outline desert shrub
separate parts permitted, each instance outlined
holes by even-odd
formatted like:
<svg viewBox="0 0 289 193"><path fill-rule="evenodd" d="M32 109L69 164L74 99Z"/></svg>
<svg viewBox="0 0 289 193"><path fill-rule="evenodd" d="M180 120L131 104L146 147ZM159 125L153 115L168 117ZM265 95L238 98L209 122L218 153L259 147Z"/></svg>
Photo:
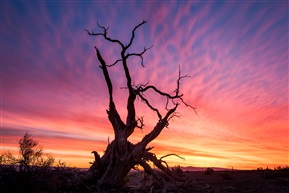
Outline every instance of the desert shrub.
<svg viewBox="0 0 289 193"><path fill-rule="evenodd" d="M277 166L279 167L273 169L276 171L289 171L289 166L281 167L283 166Z"/></svg>
<svg viewBox="0 0 289 193"><path fill-rule="evenodd" d="M211 168L207 168L204 172L205 175L212 175L214 172L215 171Z"/></svg>
<svg viewBox="0 0 289 193"><path fill-rule="evenodd" d="M19 168L21 172L29 173L35 166L38 167L46 167L51 166L54 162L54 158L50 155L46 153L44 153L42 147L38 145L38 141L35 140L30 134L26 132L24 136L19 140L19 160L18 158Z"/></svg>
<svg viewBox="0 0 289 193"><path fill-rule="evenodd" d="M18 162L18 160L14 157L10 151L7 151L5 152L0 155L0 164L5 165L16 165Z"/></svg>
<svg viewBox="0 0 289 193"><path fill-rule="evenodd" d="M38 145L38 141L32 138L30 134L26 133L19 141L19 157L14 157L12 153L8 151L1 154L0 157L0 192L52 192L56 193L67 192L94 192L93 187L89 187L85 181L87 175L83 171L73 168L67 167L66 163L59 160L55 167L51 167L54 161L54 158L48 154L44 153L42 147Z"/></svg>
<svg viewBox="0 0 289 193"><path fill-rule="evenodd" d="M259 171L263 171L260 175L260 177L266 180L270 180L276 178L285 178L289 177L289 168L288 166L284 167L279 166L276 168L274 168L274 170L269 169L263 170L256 170Z"/></svg>
<svg viewBox="0 0 289 193"><path fill-rule="evenodd" d="M257 168L257 171L261 171L265 170L261 167Z"/></svg>
<svg viewBox="0 0 289 193"><path fill-rule="evenodd" d="M278 166L276 169L275 167L273 172L274 176L275 177L289 177L289 168L288 166L284 167Z"/></svg>
<svg viewBox="0 0 289 193"><path fill-rule="evenodd" d="M182 169L181 169L180 165L176 165L176 166L172 168L172 171L178 175L182 175L183 173Z"/></svg>
<svg viewBox="0 0 289 193"><path fill-rule="evenodd" d="M272 170L267 167L265 168L267 169L265 169L261 167L259 167L258 169L257 167L257 171L270 171Z"/></svg>
<svg viewBox="0 0 289 193"><path fill-rule="evenodd" d="M54 159L50 154L44 153L42 147L38 145L38 141L32 138L32 137L29 133L25 133L25 134L19 141L19 154L18 158L14 156L11 152L8 151L1 154L0 157L0 164L5 165L19 169L20 172L28 174L29 172L30 174L33 169L40 167L50 167L54 163Z"/></svg>
<svg viewBox="0 0 289 193"><path fill-rule="evenodd" d="M61 161L61 159L57 161L59 162L56 164L56 169L60 170L61 169L66 169L67 167L67 166L66 162Z"/></svg>

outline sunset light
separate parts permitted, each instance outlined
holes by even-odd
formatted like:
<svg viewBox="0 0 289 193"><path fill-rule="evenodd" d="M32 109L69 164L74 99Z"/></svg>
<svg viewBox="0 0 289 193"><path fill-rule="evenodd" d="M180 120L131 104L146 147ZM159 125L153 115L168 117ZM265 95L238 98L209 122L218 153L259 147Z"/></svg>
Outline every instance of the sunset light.
<svg viewBox="0 0 289 193"><path fill-rule="evenodd" d="M288 94L288 27L288 2L282 1L110 1L1 1L1 109L0 154L8 150L18 155L18 141L27 131L36 139L46 152L51 153L56 160L65 161L68 166L84 168L89 168L94 158L91 152L95 150L102 156L107 146L114 138L114 133L106 112L109 106L108 91L95 51L94 45L100 50L104 59L110 64L119 59L120 47L99 37L89 36L85 30L101 32L98 25L109 27L108 36L128 43L133 28L145 19L147 23L137 30L133 46L128 52L139 52L152 46L143 56L143 68L139 57L128 59L132 82L136 85L149 83L170 94L175 91L180 67L182 75L190 76L181 80L180 90L186 103L196 108L197 112L181 103L177 110L178 117L174 117L157 138L148 145L158 158L172 152L186 159L175 156L164 158L170 166L214 167L244 169L269 168L289 165ZM114 99L120 115L125 120L127 113L126 105L128 97L123 69L117 64L109 68L114 88ZM137 97L135 106L137 117L144 117L144 129L137 129L129 138L129 142L136 143L152 130L158 121L158 116ZM165 114L166 99L148 93L147 97Z"/></svg>

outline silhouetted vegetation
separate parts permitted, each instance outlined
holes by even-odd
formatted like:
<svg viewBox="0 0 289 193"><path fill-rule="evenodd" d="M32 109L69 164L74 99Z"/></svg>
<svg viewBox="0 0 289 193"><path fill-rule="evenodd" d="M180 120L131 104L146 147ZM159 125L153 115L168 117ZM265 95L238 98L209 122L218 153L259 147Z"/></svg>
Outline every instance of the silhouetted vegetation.
<svg viewBox="0 0 289 193"><path fill-rule="evenodd" d="M80 178L84 176L84 172L74 168L68 168L65 163L59 160L57 165L53 167L54 159L51 155L44 152L41 146L38 145L38 141L35 140L29 133L25 133L25 134L19 141L19 153L18 157L14 156L11 152L7 151L0 155L0 193L9 192L38 192L42 191L57 192L64 192L70 190L77 190L82 187L85 190L82 178Z"/></svg>
<svg viewBox="0 0 289 193"><path fill-rule="evenodd" d="M100 191L94 181L89 181L87 176L88 172L75 168L68 168L65 163L60 160L53 166L33 166L29 173L29 178L24 171L21 172L16 158L9 152L5 152L0 157L1 162L0 169L0 193L21 192L27 192L36 193L40 192L53 193L61 193L65 192L76 193L80 192L87 193L145 193L149 192L154 193L162 192L195 193L220 192L234 192L245 193L249 192L276 193L284 193L289 191L289 167L277 167L273 169L263 169L248 171L215 171L211 168L207 168L204 172L183 172L179 165L172 168L173 172L184 177L185 182L166 182L163 186L155 179L141 171L137 172L130 172L123 180L120 187L105 187ZM4 162L11 164L3 164Z"/></svg>
<svg viewBox="0 0 289 193"><path fill-rule="evenodd" d="M289 178L289 167L287 166L285 167L279 166L273 169L269 169L269 168L264 169L260 167L261 168L257 168L257 170L260 174L261 177L266 180L276 179L280 179Z"/></svg>
<svg viewBox="0 0 289 193"><path fill-rule="evenodd" d="M47 167L52 166L54 162L54 158L49 154L48 153L44 153L42 147L38 145L38 141L35 140L30 134L26 132L23 137L19 140L19 154L18 158L12 155L12 153L8 151L4 153L0 156L0 164L11 165L16 165L20 172L28 174L32 170L35 168L40 167Z"/></svg>
<svg viewBox="0 0 289 193"><path fill-rule="evenodd" d="M211 168L207 168L204 172L205 175L212 175L214 172L215 171Z"/></svg>
<svg viewBox="0 0 289 193"><path fill-rule="evenodd" d="M181 75L181 71L179 67L178 77L176 77L176 83L175 88L170 91L165 91L161 90L154 85L149 85L149 83L136 83L132 75L130 67L131 59L136 57L140 59L140 66L144 67L143 59L144 54L153 47L144 47L142 51L136 52L130 49L134 46L135 41L136 31L148 21L144 20L133 28L128 42L123 42L118 39L111 38L108 34L109 29L98 24L100 32L96 33L92 31L85 30L89 35L97 38L101 38L105 41L111 43L111 45L120 48L118 58L112 63L108 63L107 59L103 57L101 48L95 47L96 55L108 89L108 104L107 115L114 131L114 140L108 144L104 154L101 158L95 150L93 152L95 156L95 160L90 168L89 172L93 174L95 182L99 188L108 187L118 187L130 170L136 166L142 167L146 173L153 176L159 183L164 184L168 178L179 181L183 180L177 174L171 170L162 158L166 157L159 158L151 151L154 147L147 147L150 143L158 137L164 128L168 127L170 121L173 117L177 117L176 111L180 104L182 104L195 110L195 108L185 102L181 93L180 88L181 80L188 77L188 75ZM135 129L142 129L144 126L144 117L136 117L137 111L135 103L137 98L144 102L147 108L156 114L157 120L155 125L148 134L143 137L138 143L134 144L127 139L134 133ZM127 98L123 101L126 105L127 117L123 120L119 114L114 98L119 96L114 95L115 84L114 86L111 80L111 73L110 69L117 65L124 71L122 79L126 82L125 87L127 91ZM157 96L163 97L164 106L162 110L152 102L147 93L153 94ZM151 163L160 170L153 170Z"/></svg>
<svg viewBox="0 0 289 193"><path fill-rule="evenodd" d="M172 170L173 172L180 176L183 175L183 171L180 166L181 165L178 165L172 168Z"/></svg>
<svg viewBox="0 0 289 193"><path fill-rule="evenodd" d="M35 168L40 167L44 168L47 167L51 166L54 162L54 158L50 155L46 153L44 153L42 147L38 146L38 141L32 138L31 134L30 134L26 132L24 136L19 140L19 157L17 161L18 165L19 163L19 168L20 172L29 173Z"/></svg>

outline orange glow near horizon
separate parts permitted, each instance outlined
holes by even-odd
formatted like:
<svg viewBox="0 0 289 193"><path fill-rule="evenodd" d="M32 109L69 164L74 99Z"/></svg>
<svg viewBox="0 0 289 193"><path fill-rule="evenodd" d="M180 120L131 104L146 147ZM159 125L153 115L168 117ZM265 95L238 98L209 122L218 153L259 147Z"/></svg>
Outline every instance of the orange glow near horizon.
<svg viewBox="0 0 289 193"><path fill-rule="evenodd" d="M58 160L65 161L68 166L85 168L89 167L94 158L91 152L95 150L102 155L108 143L115 138L106 113L108 107L107 90L93 47L97 45L108 65L119 59L119 47L105 42L103 38L88 36L82 29L91 29L98 33L97 22L104 26L109 26L109 37L121 40L126 43L129 39L133 28L144 19L148 20L147 24L138 29L130 53L143 51L143 47L154 46L143 55L145 68L141 67L139 57L128 60L132 78L135 85L148 83L168 93L173 93L176 88L179 65L182 74L191 76L181 81L181 90L187 103L197 108L197 115L194 110L181 104L177 110L180 117L174 117L156 140L149 145L158 157L173 153L185 158L185 161L173 155L164 159L172 166L217 167L243 169L270 168L289 165L288 94L288 2L197 2L193 1L147 2L129 2L129 6L121 2L74 2L24 2L1 2L1 30L1 108L0 153L10 150L17 156L18 141L28 130L46 152L51 154ZM119 63L109 69L114 87L114 99L121 118L125 121L127 92L122 66ZM138 143L154 126L158 120L156 114L142 102L136 100L136 112L138 117L144 116L144 130L137 129L128 139L133 143ZM149 101L164 113L165 99L148 92Z"/></svg>

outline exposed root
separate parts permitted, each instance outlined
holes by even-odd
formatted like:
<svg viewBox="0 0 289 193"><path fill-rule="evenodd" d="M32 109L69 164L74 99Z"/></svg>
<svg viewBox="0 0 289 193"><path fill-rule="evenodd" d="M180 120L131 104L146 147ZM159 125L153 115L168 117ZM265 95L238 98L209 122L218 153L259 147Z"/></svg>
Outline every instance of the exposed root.
<svg viewBox="0 0 289 193"><path fill-rule="evenodd" d="M163 184L165 183L165 179L155 170L150 167L146 162L147 161L139 160L139 164L144 168L145 172L146 172L150 175L151 175L158 181Z"/></svg>
<svg viewBox="0 0 289 193"><path fill-rule="evenodd" d="M90 169L89 175L94 176L98 189L101 186L118 186L129 172L133 168L137 165L142 166L146 172L154 177L158 181L165 185L165 181L172 178L177 181L183 181L183 179L170 169L164 158L170 156L175 156L185 159L173 153L166 155L158 159L155 154L149 152L153 147L147 148L148 144L157 138L164 128L168 127L170 120L174 117L180 117L176 112L179 105L183 104L188 107L195 108L185 102L183 98L183 94L180 91L180 83L182 79L189 77L188 75L181 75L181 71L180 66L176 88L172 94L161 90L153 85L143 84L135 85L132 79L128 61L130 57L139 57L141 60L141 66L144 66L143 61L143 56L149 48L144 47L142 52L128 52L134 42L135 34L136 30L148 22L144 20L133 28L129 43L124 43L117 39L110 38L108 34L108 29L96 23L102 32L96 33L85 30L89 35L105 38L103 39L120 47L120 58L113 63L109 65L102 56L101 51L95 46L96 54L107 86L109 99L109 107L107 111L108 118L114 131L114 139L111 143L108 139L108 145L104 154L101 158L97 152L92 152L95 156L95 160ZM120 63L125 76L123 77L126 82L126 87L128 96L126 105L127 113L125 122L118 112L114 102L115 102L113 97L117 96L113 92L115 87L112 83L109 68ZM134 132L135 128L143 129L144 121L143 117L137 118L135 106L135 101L138 97L143 101L148 108L154 111L159 119L150 132L143 137L141 141L135 144L131 144L128 140L129 136ZM164 113L154 106L150 99L145 97L147 92L152 92L158 96L161 96L166 101L165 108L166 112ZM152 162L159 170L152 169L148 162ZM166 187L162 190L166 191Z"/></svg>
<svg viewBox="0 0 289 193"><path fill-rule="evenodd" d="M146 152L144 155L145 159L149 160L150 161L162 171L166 173L165 174L177 181L184 181L184 179L180 178L182 177L176 175L173 171L169 169L168 164L164 161L160 159L156 159L158 158L154 154L150 152ZM163 165L164 162L166 166Z"/></svg>

